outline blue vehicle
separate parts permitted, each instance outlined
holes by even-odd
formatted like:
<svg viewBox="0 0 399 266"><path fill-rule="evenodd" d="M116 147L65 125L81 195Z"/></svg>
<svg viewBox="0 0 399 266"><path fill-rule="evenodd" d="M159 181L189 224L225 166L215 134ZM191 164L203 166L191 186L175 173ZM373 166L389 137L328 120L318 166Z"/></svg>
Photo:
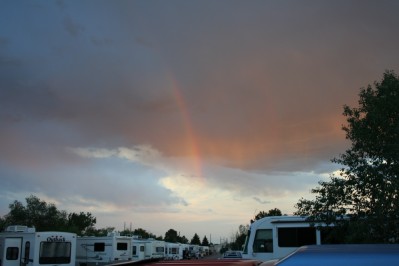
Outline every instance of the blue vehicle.
<svg viewBox="0 0 399 266"><path fill-rule="evenodd" d="M399 265L399 244L340 244L336 245L320 245L304 246L299 248L294 252L279 260L273 260L262 263L260 266L321 266L334 266L338 265L343 266L368 266L381 265L388 266Z"/></svg>

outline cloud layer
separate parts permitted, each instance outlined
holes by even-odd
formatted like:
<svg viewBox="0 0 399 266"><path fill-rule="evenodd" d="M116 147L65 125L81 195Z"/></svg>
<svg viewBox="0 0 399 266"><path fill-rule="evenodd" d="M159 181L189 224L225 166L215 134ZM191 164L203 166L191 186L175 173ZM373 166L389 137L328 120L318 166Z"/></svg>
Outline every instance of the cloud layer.
<svg viewBox="0 0 399 266"><path fill-rule="evenodd" d="M285 213L293 212L293 206L300 197L308 197L310 189L338 167L329 161L344 151L349 145L340 127L345 123L342 113L343 104L356 105L359 89L380 79L386 69L399 70L398 3L390 1L277 1L172 1L82 1L29 2L7 1L1 4L0 15L0 33L0 216L8 213L8 204L34 194L53 202L70 211L90 211L97 217L98 225L121 227L124 221L162 235L171 227L190 237L196 232L202 235L213 234L215 238L226 237L241 224L248 223L257 211L279 208Z"/></svg>

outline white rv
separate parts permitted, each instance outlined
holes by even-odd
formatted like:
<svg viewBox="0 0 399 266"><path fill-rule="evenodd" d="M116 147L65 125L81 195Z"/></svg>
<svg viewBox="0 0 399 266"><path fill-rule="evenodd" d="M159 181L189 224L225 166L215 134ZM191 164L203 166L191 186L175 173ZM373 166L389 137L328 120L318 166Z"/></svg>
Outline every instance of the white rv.
<svg viewBox="0 0 399 266"><path fill-rule="evenodd" d="M101 265L131 260L132 258L132 238L127 236L120 236L120 233L112 232L108 236L102 237L86 236L77 238L76 264L79 266Z"/></svg>
<svg viewBox="0 0 399 266"><path fill-rule="evenodd" d="M24 226L16 225L16 226L8 226L5 232L0 233L0 266L33 266L48 265L71 266L75 266L76 246L76 234L64 232L36 232L35 228L31 228Z"/></svg>
<svg viewBox="0 0 399 266"><path fill-rule="evenodd" d="M145 245L146 245L145 250L145 257L148 258L164 258L165 256L165 241L158 240L152 239L148 239L148 240Z"/></svg>
<svg viewBox="0 0 399 266"><path fill-rule="evenodd" d="M145 259L145 245L147 241L137 237L138 236L133 236L132 241L132 260L136 261Z"/></svg>
<svg viewBox="0 0 399 266"><path fill-rule="evenodd" d="M189 245L187 244L176 243L166 242L165 245L165 258L169 260L182 260L183 258L183 254L184 250L189 248Z"/></svg>
<svg viewBox="0 0 399 266"><path fill-rule="evenodd" d="M321 232L307 221L305 217L295 216L274 216L272 217L265 217L251 224L244 247L242 256L246 259L255 259L261 261L265 261L273 259L279 259L296 250L298 247L306 245L321 245Z"/></svg>
<svg viewBox="0 0 399 266"><path fill-rule="evenodd" d="M137 238L133 237L135 238L132 238L132 259L135 261L147 259L161 258L159 259L165 258L165 241L156 240L152 238L147 239L143 239Z"/></svg>

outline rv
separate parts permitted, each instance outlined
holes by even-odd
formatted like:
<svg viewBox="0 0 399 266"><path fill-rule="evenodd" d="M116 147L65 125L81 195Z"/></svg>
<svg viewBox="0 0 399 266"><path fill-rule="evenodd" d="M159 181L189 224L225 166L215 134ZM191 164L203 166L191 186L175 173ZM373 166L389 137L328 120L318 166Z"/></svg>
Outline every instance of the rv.
<svg viewBox="0 0 399 266"><path fill-rule="evenodd" d="M164 258L165 256L165 241L158 240L152 239L148 239L148 240L145 244L145 257L148 258Z"/></svg>
<svg viewBox="0 0 399 266"><path fill-rule="evenodd" d="M26 226L14 225L16 226L9 226L4 232L0 233L0 266L37 266L44 265L75 266L76 246L76 234L64 232L58 232L54 231L50 232L36 232L35 228L30 228Z"/></svg>
<svg viewBox="0 0 399 266"><path fill-rule="evenodd" d="M174 243L166 242L165 245L165 258L169 260L182 260L184 257L184 251L187 250L188 250L189 246L188 244Z"/></svg>
<svg viewBox="0 0 399 266"><path fill-rule="evenodd" d="M251 225L247 235L242 256L246 259L255 259L261 261L265 261L275 259L279 259L296 250L298 247L306 245L318 245L322 244L322 235L318 227L312 226L309 221L307 221L305 217L295 216L274 216L270 217L265 217L256 221Z"/></svg>
<svg viewBox="0 0 399 266"><path fill-rule="evenodd" d="M147 259L162 258L166 257L165 256L165 241L156 240L151 238L149 239L143 239L135 237L133 237L132 240L132 259L135 261Z"/></svg>
<svg viewBox="0 0 399 266"><path fill-rule="evenodd" d="M140 238L136 236L133 236L132 241L132 260L136 261L145 259L145 244L147 241Z"/></svg>
<svg viewBox="0 0 399 266"><path fill-rule="evenodd" d="M117 262L128 261L132 259L132 238L127 236L120 236L120 234L116 232L113 232L107 235L109 236L100 237L88 236L78 237L77 240L76 262L78 266L102 265Z"/></svg>

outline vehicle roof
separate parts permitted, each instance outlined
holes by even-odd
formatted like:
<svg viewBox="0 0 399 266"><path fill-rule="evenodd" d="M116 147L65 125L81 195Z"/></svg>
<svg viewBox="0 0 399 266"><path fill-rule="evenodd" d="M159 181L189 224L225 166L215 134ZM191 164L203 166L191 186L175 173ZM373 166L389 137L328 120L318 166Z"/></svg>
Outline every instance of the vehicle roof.
<svg viewBox="0 0 399 266"><path fill-rule="evenodd" d="M399 244L340 244L338 245L329 245L307 246L301 247L297 250L279 261L272 264L261 264L264 266L268 265L285 266L300 266L304 265L308 266L319 265L327 266L338 265L364 266L379 265L399 265Z"/></svg>

